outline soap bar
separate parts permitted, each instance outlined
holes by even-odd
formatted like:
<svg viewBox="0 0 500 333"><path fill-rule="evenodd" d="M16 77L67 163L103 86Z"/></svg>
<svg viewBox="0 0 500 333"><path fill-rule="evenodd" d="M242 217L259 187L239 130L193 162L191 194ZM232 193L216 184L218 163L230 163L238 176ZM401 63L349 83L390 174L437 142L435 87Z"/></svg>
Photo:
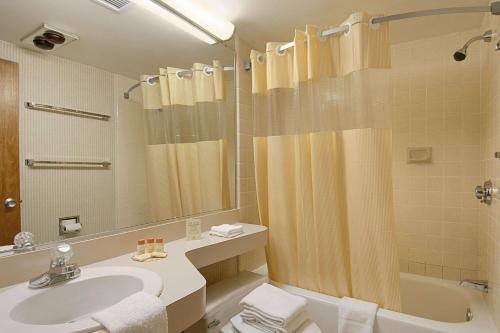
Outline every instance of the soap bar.
<svg viewBox="0 0 500 333"><path fill-rule="evenodd" d="M151 253L143 253L145 254L135 255L131 258L136 261L143 262L153 257Z"/></svg>

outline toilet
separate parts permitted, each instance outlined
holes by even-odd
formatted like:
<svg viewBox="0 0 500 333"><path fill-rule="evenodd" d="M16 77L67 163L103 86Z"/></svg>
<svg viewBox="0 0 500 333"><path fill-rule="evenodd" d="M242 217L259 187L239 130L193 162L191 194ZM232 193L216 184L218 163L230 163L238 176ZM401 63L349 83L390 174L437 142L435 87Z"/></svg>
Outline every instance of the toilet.
<svg viewBox="0 0 500 333"><path fill-rule="evenodd" d="M252 272L244 271L233 277L221 281L207 287L206 298L206 312L203 318L183 332L186 333L217 333L222 332L222 328L228 324L231 318L241 312L243 309L239 304L242 298L244 297L254 289L264 283L268 281L267 276L263 276Z"/></svg>

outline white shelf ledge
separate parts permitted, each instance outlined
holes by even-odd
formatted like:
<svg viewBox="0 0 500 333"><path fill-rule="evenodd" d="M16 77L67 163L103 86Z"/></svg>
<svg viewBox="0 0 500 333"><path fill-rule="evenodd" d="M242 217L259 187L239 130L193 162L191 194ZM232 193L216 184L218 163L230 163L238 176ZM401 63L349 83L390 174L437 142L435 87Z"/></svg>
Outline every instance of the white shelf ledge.
<svg viewBox="0 0 500 333"><path fill-rule="evenodd" d="M189 241L181 239L166 243L166 249L168 253L168 258L157 261L140 263L131 259L132 253L98 262L84 267L107 266L128 266L145 268L159 274L163 280L164 286L160 299L165 305L167 309L169 328L169 333L180 332L201 319L205 313L206 281L197 269L265 246L267 239L267 227L258 225L238 223L243 225L244 233L236 237L228 239L209 235L205 231L201 240ZM99 333L107 331L100 329Z"/></svg>

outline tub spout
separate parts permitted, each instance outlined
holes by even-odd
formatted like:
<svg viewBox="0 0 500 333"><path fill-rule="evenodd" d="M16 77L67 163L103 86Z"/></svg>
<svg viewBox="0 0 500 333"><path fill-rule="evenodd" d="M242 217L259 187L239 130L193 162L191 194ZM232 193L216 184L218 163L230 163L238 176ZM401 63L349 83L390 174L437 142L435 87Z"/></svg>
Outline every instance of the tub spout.
<svg viewBox="0 0 500 333"><path fill-rule="evenodd" d="M463 287L475 289L485 293L489 292L488 291L488 281L484 280L477 280L465 279L460 282L460 286L464 286Z"/></svg>

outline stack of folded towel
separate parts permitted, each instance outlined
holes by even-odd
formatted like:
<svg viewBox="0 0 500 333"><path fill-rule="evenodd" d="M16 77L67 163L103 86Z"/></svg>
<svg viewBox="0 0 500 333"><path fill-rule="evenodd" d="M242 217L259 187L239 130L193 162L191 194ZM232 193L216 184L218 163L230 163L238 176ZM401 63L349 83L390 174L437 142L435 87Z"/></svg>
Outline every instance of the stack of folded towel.
<svg viewBox="0 0 500 333"><path fill-rule="evenodd" d="M235 332L239 332L252 331L241 327L250 327L258 332L275 333L288 333L297 332L306 333L320 332L319 328L313 323L309 319L306 309L307 303L306 299L289 293L283 290L265 283L248 294L240 303L244 309L240 314L231 320L232 325Z"/></svg>
<svg viewBox="0 0 500 333"><path fill-rule="evenodd" d="M243 233L243 226L241 225L221 224L223 225L220 225L211 227L209 234L221 237L230 238L234 237Z"/></svg>

